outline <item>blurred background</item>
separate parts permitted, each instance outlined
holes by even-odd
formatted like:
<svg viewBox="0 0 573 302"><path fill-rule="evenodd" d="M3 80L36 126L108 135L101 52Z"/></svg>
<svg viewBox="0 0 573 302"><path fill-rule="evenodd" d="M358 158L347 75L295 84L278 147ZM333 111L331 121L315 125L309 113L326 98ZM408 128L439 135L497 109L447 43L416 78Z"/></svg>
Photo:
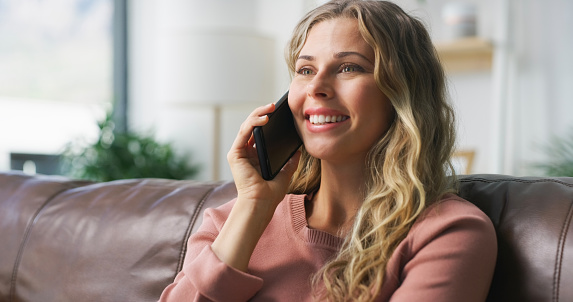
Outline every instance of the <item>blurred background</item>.
<svg viewBox="0 0 573 302"><path fill-rule="evenodd" d="M200 180L230 180L232 176L226 162L226 154L244 118L257 106L275 101L288 89L290 78L284 62L284 48L295 24L306 12L326 1L308 0L0 0L0 171L23 170L28 173L62 174L108 180L97 173L115 170L115 178L136 177L190 178ZM448 73L450 95L458 116L460 173L497 173L521 176L548 173L539 166L573 165L573 12L573 0L394 0L398 5L427 24ZM70 174L75 166L91 167L80 173ZM561 157L566 158L564 163L554 161ZM160 166L169 168L159 174Z"/></svg>

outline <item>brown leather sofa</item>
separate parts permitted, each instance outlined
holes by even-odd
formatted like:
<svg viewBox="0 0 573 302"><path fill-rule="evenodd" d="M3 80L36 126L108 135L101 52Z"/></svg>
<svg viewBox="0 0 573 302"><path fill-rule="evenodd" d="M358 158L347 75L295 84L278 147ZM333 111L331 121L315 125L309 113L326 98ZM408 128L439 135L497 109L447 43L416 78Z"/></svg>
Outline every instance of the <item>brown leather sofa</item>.
<svg viewBox="0 0 573 302"><path fill-rule="evenodd" d="M186 249L186 239L201 225L203 209L217 206L231 199L236 193L233 183L218 183L148 179L93 183L50 176L30 176L9 172L0 174L0 301L156 301L165 286L170 283L181 268ZM498 262L488 301L573 301L573 178L520 178L497 175L474 175L461 178L459 195L473 202L490 216L497 230L499 245Z"/></svg>

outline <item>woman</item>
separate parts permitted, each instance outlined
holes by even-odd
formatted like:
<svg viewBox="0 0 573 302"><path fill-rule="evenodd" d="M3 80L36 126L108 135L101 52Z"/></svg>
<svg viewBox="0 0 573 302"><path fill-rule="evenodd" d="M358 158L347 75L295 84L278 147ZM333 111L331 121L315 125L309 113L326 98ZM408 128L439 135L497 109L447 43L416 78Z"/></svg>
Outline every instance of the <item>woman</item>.
<svg viewBox="0 0 573 302"><path fill-rule="evenodd" d="M256 152L251 134L254 127L264 125L274 108L272 104L255 109L242 125L228 157L238 192L237 199L215 210L207 210L201 229L190 238L184 268L162 295L162 300L184 301L191 300L239 301L254 300L301 301L319 300L338 301L482 301L486 298L496 259L496 237L491 221L473 205L452 194L453 189L446 176L451 167L449 160L454 143L454 116L446 98L444 74L424 25L387 1L330 1L309 13L296 27L288 49L287 61L293 77L289 92L289 104L304 145L301 153L294 156L273 181L264 181L259 174Z"/></svg>

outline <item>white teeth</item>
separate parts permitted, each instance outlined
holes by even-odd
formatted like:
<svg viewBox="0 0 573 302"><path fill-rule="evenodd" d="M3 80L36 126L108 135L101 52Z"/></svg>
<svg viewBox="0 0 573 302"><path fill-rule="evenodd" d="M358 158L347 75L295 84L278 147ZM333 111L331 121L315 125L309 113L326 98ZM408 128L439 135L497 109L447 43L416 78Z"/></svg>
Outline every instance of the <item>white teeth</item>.
<svg viewBox="0 0 573 302"><path fill-rule="evenodd" d="M346 116L336 116L314 115L310 115L309 118L310 123L315 124L319 124L332 123L344 121L345 120L349 118Z"/></svg>

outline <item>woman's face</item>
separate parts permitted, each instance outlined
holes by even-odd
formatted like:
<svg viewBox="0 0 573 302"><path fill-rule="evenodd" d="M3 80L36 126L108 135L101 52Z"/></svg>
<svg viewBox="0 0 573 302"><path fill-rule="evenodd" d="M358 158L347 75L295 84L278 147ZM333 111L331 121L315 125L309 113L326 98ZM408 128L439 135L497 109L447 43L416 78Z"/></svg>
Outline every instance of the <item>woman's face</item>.
<svg viewBox="0 0 573 302"><path fill-rule="evenodd" d="M324 161L337 162L350 162L355 160L363 163L368 150L386 133L393 119L393 110L390 102L377 86L374 77L374 51L360 35L357 19L345 18L338 18L317 23L310 31L295 65L295 75L290 86L289 103L306 149L311 155Z"/></svg>

